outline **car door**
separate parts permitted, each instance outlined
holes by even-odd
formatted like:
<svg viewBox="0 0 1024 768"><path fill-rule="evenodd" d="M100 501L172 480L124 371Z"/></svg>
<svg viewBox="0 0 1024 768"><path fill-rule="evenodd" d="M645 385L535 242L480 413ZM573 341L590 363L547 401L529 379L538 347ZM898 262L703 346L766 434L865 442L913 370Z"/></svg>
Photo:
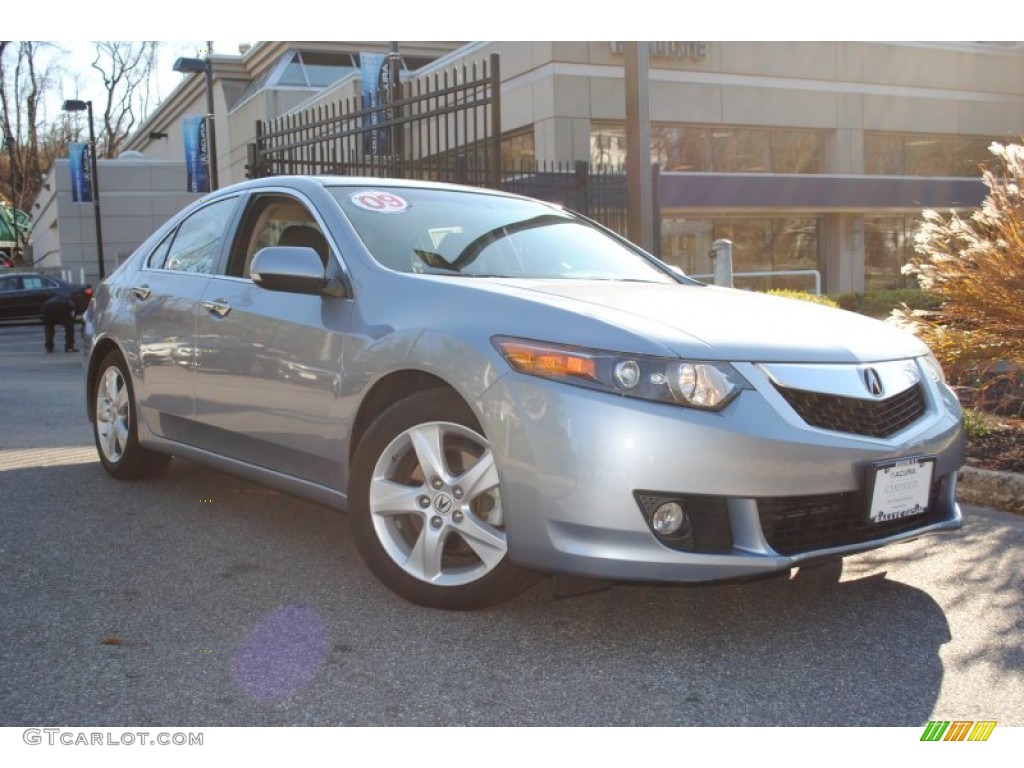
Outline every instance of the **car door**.
<svg viewBox="0 0 1024 768"><path fill-rule="evenodd" d="M6 320L22 317L21 275L5 275L0 277L0 319Z"/></svg>
<svg viewBox="0 0 1024 768"><path fill-rule="evenodd" d="M175 440L197 444L191 422L195 411L194 388L196 319L200 301L212 276L219 266L228 237L227 232L238 206L238 197L231 197L212 202L183 219L152 251L129 288L141 375L136 387L141 416L155 433Z"/></svg>
<svg viewBox="0 0 1024 768"><path fill-rule="evenodd" d="M52 278L38 275L25 274L4 276L0 281L0 319L17 319L40 318L42 314L41 305L56 292L57 284Z"/></svg>
<svg viewBox="0 0 1024 768"><path fill-rule="evenodd" d="M20 300L22 317L42 317L42 306L46 301L57 293L59 285L54 279L40 275L22 275L22 291Z"/></svg>
<svg viewBox="0 0 1024 768"><path fill-rule="evenodd" d="M248 266L259 248L275 245L306 245L315 248L329 271L341 271L336 250L325 235L326 229L307 200L283 192L250 196L224 274L213 277L204 290L197 325L196 420L203 432L203 441L218 452L262 467L334 487L341 483L336 462L343 455L339 408L342 353L352 311L350 299L267 290L252 282Z"/></svg>

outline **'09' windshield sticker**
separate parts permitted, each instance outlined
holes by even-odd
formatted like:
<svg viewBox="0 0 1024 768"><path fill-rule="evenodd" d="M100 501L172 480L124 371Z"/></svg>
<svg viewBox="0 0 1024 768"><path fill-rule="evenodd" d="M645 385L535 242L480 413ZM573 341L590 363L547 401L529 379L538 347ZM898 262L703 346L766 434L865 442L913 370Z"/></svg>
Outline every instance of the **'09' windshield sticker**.
<svg viewBox="0 0 1024 768"><path fill-rule="evenodd" d="M364 190L352 194L350 198L353 204L362 209L377 213L389 214L402 213L410 209L409 202L395 193L376 190Z"/></svg>

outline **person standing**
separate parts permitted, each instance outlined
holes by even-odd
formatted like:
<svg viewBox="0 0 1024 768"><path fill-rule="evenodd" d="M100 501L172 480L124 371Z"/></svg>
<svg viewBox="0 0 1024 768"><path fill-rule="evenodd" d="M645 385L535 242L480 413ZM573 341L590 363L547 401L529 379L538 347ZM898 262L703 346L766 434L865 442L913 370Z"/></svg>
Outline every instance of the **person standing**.
<svg viewBox="0 0 1024 768"><path fill-rule="evenodd" d="M76 352L74 323L76 308L74 300L66 293L58 292L44 302L41 309L45 326L45 345L47 353L53 353L56 324L62 324L64 329L65 352L69 353Z"/></svg>

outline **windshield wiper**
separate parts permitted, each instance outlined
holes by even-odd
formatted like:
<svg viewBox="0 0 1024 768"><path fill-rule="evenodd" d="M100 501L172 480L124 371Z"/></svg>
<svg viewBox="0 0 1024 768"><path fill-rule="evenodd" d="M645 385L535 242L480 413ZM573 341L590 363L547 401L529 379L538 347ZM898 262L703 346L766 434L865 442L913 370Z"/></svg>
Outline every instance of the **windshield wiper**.
<svg viewBox="0 0 1024 768"><path fill-rule="evenodd" d="M478 236L463 249L452 264L456 268L464 267L476 260L483 249L495 241L525 230L557 224L568 224L571 220L563 216L551 214L544 214L498 227Z"/></svg>
<svg viewBox="0 0 1024 768"><path fill-rule="evenodd" d="M442 270L449 272L461 274L461 269L450 262L443 256L438 253L414 248L413 252L421 261L429 267Z"/></svg>

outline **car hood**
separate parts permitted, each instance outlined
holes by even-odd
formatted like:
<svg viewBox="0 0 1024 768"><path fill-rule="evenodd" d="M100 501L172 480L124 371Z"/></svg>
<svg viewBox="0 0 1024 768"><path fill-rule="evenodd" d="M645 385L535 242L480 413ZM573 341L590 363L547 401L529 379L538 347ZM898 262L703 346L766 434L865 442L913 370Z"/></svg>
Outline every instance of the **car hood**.
<svg viewBox="0 0 1024 768"><path fill-rule="evenodd" d="M873 362L925 355L927 347L915 337L888 324L856 314L808 302L745 291L717 287L602 281L494 279L490 281L556 306L641 333L683 357L760 362Z"/></svg>

